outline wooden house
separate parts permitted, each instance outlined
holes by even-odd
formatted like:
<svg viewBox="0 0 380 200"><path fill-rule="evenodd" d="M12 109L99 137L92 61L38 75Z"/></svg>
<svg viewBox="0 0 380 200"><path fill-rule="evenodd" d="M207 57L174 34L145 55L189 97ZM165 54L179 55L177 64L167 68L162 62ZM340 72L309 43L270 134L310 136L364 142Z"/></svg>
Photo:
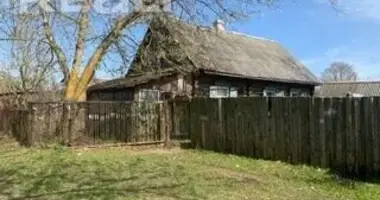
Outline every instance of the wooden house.
<svg viewBox="0 0 380 200"><path fill-rule="evenodd" d="M87 92L88 100L100 100L111 101L154 100L170 98L177 96L184 96L193 97L197 96L213 98L247 96L312 96L315 86L319 84L319 80L284 48L278 42L266 39L225 30L223 22L218 20L214 23L214 27L208 28L201 28L171 17L156 17L151 22L128 73L125 77L97 84L89 88Z"/></svg>

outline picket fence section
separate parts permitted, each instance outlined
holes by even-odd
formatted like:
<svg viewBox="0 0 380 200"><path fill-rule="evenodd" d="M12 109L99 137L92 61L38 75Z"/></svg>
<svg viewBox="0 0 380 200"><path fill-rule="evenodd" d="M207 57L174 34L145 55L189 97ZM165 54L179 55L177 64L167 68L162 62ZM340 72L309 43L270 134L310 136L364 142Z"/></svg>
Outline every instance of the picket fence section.
<svg viewBox="0 0 380 200"><path fill-rule="evenodd" d="M295 164L309 164L317 167L330 168L344 174L361 175L365 176L380 175L380 97L366 98L247 98L225 99L193 99L190 104L190 113L191 125L189 130L193 144L204 149L220 152L271 160L279 160Z"/></svg>
<svg viewBox="0 0 380 200"><path fill-rule="evenodd" d="M163 109L164 104L161 102L88 102L72 103L52 102L40 102L38 103L28 103L28 109L20 111L10 111L7 117L6 125L3 125L4 133L6 132L13 136L21 143L31 146L42 146L52 144L59 144L71 146L80 146L121 143L133 144L152 143L159 143L165 141L165 131L166 124Z"/></svg>

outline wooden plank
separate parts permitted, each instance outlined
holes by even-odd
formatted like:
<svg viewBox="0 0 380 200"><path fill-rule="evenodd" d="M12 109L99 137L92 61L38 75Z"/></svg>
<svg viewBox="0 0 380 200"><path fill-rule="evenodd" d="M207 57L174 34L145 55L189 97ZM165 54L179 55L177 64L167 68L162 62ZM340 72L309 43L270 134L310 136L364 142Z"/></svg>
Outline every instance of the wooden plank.
<svg viewBox="0 0 380 200"><path fill-rule="evenodd" d="M330 140L331 134L331 117L333 110L331 106L332 102L332 98L324 98L321 106L319 110L320 120L320 135L321 155L321 167L326 168L330 166L330 150L331 138Z"/></svg>
<svg viewBox="0 0 380 200"><path fill-rule="evenodd" d="M284 155L283 151L284 147L284 140L285 138L283 136L283 128L284 108L284 99L280 98L276 98L275 101L275 109L272 108L272 112L271 116L275 122L275 133L274 144L275 144L274 148L274 152L275 156L274 159L277 160L282 160L284 159Z"/></svg>
<svg viewBox="0 0 380 200"><path fill-rule="evenodd" d="M293 118L293 126L292 130L293 137L291 145L292 147L292 163L294 164L298 164L299 162L300 157L299 146L301 142L300 139L300 128L301 130L300 115L299 98L293 98L289 99L291 103L292 114Z"/></svg>
<svg viewBox="0 0 380 200"><path fill-rule="evenodd" d="M303 129L301 130L302 137L301 135L302 146L301 150L303 153L303 163L308 164L312 163L311 162L311 157L310 153L311 149L310 138L311 134L310 129L310 121L311 121L309 113L310 113L310 109L309 102L313 100L310 98L302 98L301 102L302 107L301 112L302 110L302 116L301 118L303 126L302 125Z"/></svg>
<svg viewBox="0 0 380 200"><path fill-rule="evenodd" d="M261 135L262 127L261 129L262 123L261 125L262 120L261 117L262 113L260 112L262 108L261 107L265 102L266 101L262 99L264 98L254 98L253 101L253 112L252 114L254 118L253 124L254 132L254 157L257 158L262 158L262 148Z"/></svg>
<svg viewBox="0 0 380 200"><path fill-rule="evenodd" d="M295 139L296 141L296 130L295 130L297 125L295 123L296 121L294 116L295 116L294 112L292 99L284 99L286 103L286 111L288 114L288 129L289 131L286 137L287 155L287 160L289 163L293 163L294 159L293 159L295 151L294 142Z"/></svg>
<svg viewBox="0 0 380 200"><path fill-rule="evenodd" d="M373 141L374 137L373 136L373 106L372 101L374 100L370 97L366 97L362 99L363 103L363 113L364 117L363 118L364 127L365 134L362 142L363 146L363 151L366 153L362 156L366 158L365 159L364 166L366 170L365 171L365 176L370 178L373 174L373 162L374 164L373 156L373 152L374 148Z"/></svg>
<svg viewBox="0 0 380 200"><path fill-rule="evenodd" d="M352 104L353 102L351 98L344 98L343 101L344 108L343 109L343 115L344 119L343 120L344 126L343 133L345 138L344 158L345 156L345 171L348 175L349 174L353 173L355 164L355 157L354 159L355 154L354 150L355 142L355 135L352 122L353 120L353 108Z"/></svg>
<svg viewBox="0 0 380 200"><path fill-rule="evenodd" d="M274 132L275 125L274 122L272 115L271 117L275 105L273 105L274 103L274 99L273 97L269 97L268 100L269 105L271 105L271 107L268 114L268 122L267 131L264 138L265 144L265 159L267 159L269 160L273 158L273 152L272 139Z"/></svg>
<svg viewBox="0 0 380 200"><path fill-rule="evenodd" d="M247 130L248 138L247 136L248 144L248 156L250 157L254 157L255 155L255 130L254 125L255 121L254 112L255 112L254 105L252 99L253 98L246 98L246 102L247 109L246 107L247 113L247 119L245 122Z"/></svg>
<svg viewBox="0 0 380 200"><path fill-rule="evenodd" d="M377 178L380 174L380 97L374 97L373 100L373 110L372 108L373 116L373 128L374 132L373 139L374 143L373 147L374 155L373 154L374 173Z"/></svg>
<svg viewBox="0 0 380 200"><path fill-rule="evenodd" d="M311 161L313 166L317 166L320 167L321 165L321 157L322 151L321 153L320 135L319 131L321 126L321 121L320 114L319 110L322 104L323 99L321 98L315 98L317 99L313 99L311 107L312 109L311 115L312 121L310 129L311 134L312 133L311 137L312 136L310 140L313 148L312 149L312 157Z"/></svg>
<svg viewBox="0 0 380 200"><path fill-rule="evenodd" d="M332 160L333 167L342 172L345 170L345 159L343 155L343 150L344 146L343 143L345 143L345 138L343 137L344 133L343 134L344 128L344 117L343 100L340 98L334 98L333 101L333 107L336 112L335 114L334 112L334 119L333 124L335 125L334 128L337 131L333 131L334 136L332 140L333 141L332 152L333 155Z"/></svg>
<svg viewBox="0 0 380 200"><path fill-rule="evenodd" d="M233 152L232 143L233 143L232 139L232 135L231 126L232 126L231 122L233 118L231 116L231 104L229 100L227 99L223 101L223 105L222 103L224 113L223 114L224 123L225 141L225 148L224 152L227 153L231 153Z"/></svg>
<svg viewBox="0 0 380 200"><path fill-rule="evenodd" d="M318 107L319 127L318 126L319 130L319 136L318 138L320 150L320 167L324 168L328 167L327 164L327 158L326 151L327 153L326 140L326 136L325 129L326 123L325 118L326 118L324 109L326 104L328 104L328 98L326 99L322 98Z"/></svg>
<svg viewBox="0 0 380 200"><path fill-rule="evenodd" d="M260 128L259 135L259 157L264 158L265 158L266 153L265 150L266 145L265 144L265 138L267 134L268 127L268 99L266 98L261 98L260 101L261 103L259 108L258 109L259 113L259 117L258 119L260 120L259 125L259 130Z"/></svg>
<svg viewBox="0 0 380 200"><path fill-rule="evenodd" d="M361 156L361 151L360 130L361 126L360 119L361 119L360 112L360 99L354 98L353 99L353 107L354 113L353 111L354 116L353 121L355 137L355 173L357 176L360 172L361 162L360 158Z"/></svg>
<svg viewBox="0 0 380 200"><path fill-rule="evenodd" d="M283 110L286 118L284 130L284 152L283 161L287 161L290 162L291 160L292 153L291 149L292 131L292 120L290 120L292 114L291 111L290 102L284 99L283 102Z"/></svg>
<svg viewBox="0 0 380 200"><path fill-rule="evenodd" d="M282 161L286 160L285 149L285 141L286 139L285 134L285 130L284 121L285 123L287 116L286 118L287 113L286 112L285 103L284 99L281 99L278 103L279 109L279 113L277 113L276 120L277 124L275 125L277 126L276 133L276 146L277 150L276 152L278 160L282 160Z"/></svg>
<svg viewBox="0 0 380 200"><path fill-rule="evenodd" d="M273 138L275 134L276 123L274 117L272 116L276 115L276 105L277 107L276 100L278 98L270 97L268 98L271 106L268 116L268 121L269 125L268 126L268 130L266 140L266 159L271 160L275 159L274 158L274 154L273 147L274 147L273 142Z"/></svg>
<svg viewBox="0 0 380 200"><path fill-rule="evenodd" d="M219 135L218 142L218 151L220 152L224 152L225 146L225 138L223 126L223 104L222 106L223 102L221 98L219 99L218 100L218 105L217 114L218 116L217 120L218 128L218 137Z"/></svg>

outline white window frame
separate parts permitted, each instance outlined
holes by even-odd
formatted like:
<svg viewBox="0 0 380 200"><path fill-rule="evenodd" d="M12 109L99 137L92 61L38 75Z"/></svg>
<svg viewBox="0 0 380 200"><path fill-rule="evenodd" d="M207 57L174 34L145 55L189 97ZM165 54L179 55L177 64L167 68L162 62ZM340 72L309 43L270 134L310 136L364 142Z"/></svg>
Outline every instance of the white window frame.
<svg viewBox="0 0 380 200"><path fill-rule="evenodd" d="M139 92L138 97L138 101L143 102L143 101L147 101L147 99L144 99L142 94L144 93L142 92L154 92L158 93L156 95L157 99L152 100L155 101L159 101L160 99L161 92L159 90L153 89L140 89Z"/></svg>
<svg viewBox="0 0 380 200"><path fill-rule="evenodd" d="M276 94L278 93L277 89L276 89L272 87L268 87L264 89L263 94L264 97L274 97L278 96ZM272 95L269 95L270 94Z"/></svg>
<svg viewBox="0 0 380 200"><path fill-rule="evenodd" d="M210 86L209 89L209 97L212 98L228 98L230 96L229 91L230 93L229 87L225 86ZM215 95L214 96L213 91L216 92L214 91L219 91L222 90L226 90L226 95L221 95L217 94Z"/></svg>
<svg viewBox="0 0 380 200"><path fill-rule="evenodd" d="M230 87L229 90L229 97L233 98L237 98L239 96L238 89L239 88L234 87Z"/></svg>
<svg viewBox="0 0 380 200"><path fill-rule="evenodd" d="M302 90L293 88L291 89L290 90L290 97L301 97L302 95L301 91Z"/></svg>

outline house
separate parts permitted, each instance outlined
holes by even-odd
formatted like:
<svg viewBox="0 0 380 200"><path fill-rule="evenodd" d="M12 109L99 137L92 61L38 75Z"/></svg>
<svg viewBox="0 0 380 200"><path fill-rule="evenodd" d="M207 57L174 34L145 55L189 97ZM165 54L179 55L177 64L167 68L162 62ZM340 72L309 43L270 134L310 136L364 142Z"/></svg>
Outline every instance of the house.
<svg viewBox="0 0 380 200"><path fill-rule="evenodd" d="M97 84L88 89L88 100L124 101L141 100L155 100L169 98L176 96L221 97L254 96L313 96L314 87L319 84L319 80L284 48L278 42L266 39L225 30L223 21L217 20L212 28L200 28L171 17L157 17L151 22L128 73L125 77Z"/></svg>
<svg viewBox="0 0 380 200"><path fill-rule="evenodd" d="M343 97L350 96L354 97L373 96L380 96L380 81L340 81L336 82L326 82L316 88L315 92L315 96L322 97Z"/></svg>

